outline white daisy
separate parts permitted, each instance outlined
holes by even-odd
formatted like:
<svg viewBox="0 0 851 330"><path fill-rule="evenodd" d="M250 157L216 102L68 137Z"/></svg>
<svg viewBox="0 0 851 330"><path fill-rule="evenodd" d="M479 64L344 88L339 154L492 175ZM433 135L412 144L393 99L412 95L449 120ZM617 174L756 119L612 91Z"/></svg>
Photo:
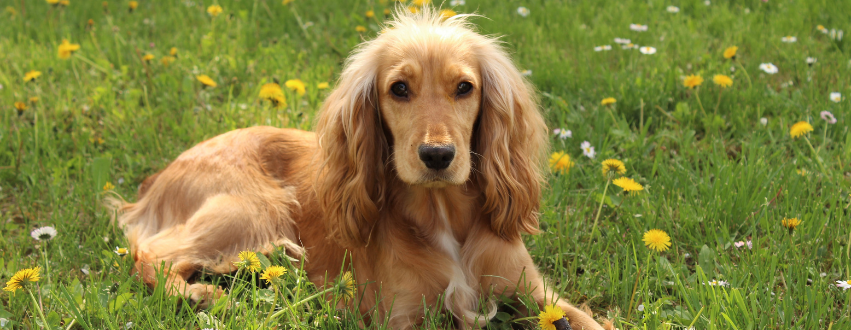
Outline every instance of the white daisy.
<svg viewBox="0 0 851 330"><path fill-rule="evenodd" d="M557 128L553 130L553 134L559 134L562 130L562 128Z"/></svg>
<svg viewBox="0 0 851 330"><path fill-rule="evenodd" d="M767 118L764 117L760 119L760 123L764 126L766 126L768 122Z"/></svg>
<svg viewBox="0 0 851 330"><path fill-rule="evenodd" d="M582 142L581 147L583 151L583 155L584 155L589 158L594 158L596 153L593 146L590 145L590 142L586 141Z"/></svg>
<svg viewBox="0 0 851 330"><path fill-rule="evenodd" d="M530 11L528 8L524 7L520 6L522 7L518 7L517 12L517 13L523 17L527 17L530 13Z"/></svg>
<svg viewBox="0 0 851 330"><path fill-rule="evenodd" d="M520 72L522 76L527 77L532 75L532 71L530 70L523 70Z"/></svg>
<svg viewBox="0 0 851 330"><path fill-rule="evenodd" d="M777 67L771 63L763 63L759 65L759 69L769 74L775 74L779 71Z"/></svg>
<svg viewBox="0 0 851 330"><path fill-rule="evenodd" d="M631 42L631 40L629 39L618 38L614 38L614 42L618 44L630 44Z"/></svg>
<svg viewBox="0 0 851 330"><path fill-rule="evenodd" d="M797 41L797 38L794 36L786 36L782 38L781 37L781 41L787 43L793 43Z"/></svg>
<svg viewBox="0 0 851 330"><path fill-rule="evenodd" d="M817 60L817 59L813 57L807 57L806 59L806 63L811 66L818 61Z"/></svg>
<svg viewBox="0 0 851 330"><path fill-rule="evenodd" d="M648 26L647 25L637 24L630 24L630 29L634 31L641 32L647 31L648 30Z"/></svg>
<svg viewBox="0 0 851 330"><path fill-rule="evenodd" d="M639 49L642 54L651 55L656 53L656 48L648 46L643 46L645 47L640 47L640 49Z"/></svg>
<svg viewBox="0 0 851 330"><path fill-rule="evenodd" d="M451 6L454 6L465 5L465 0L452 0L450 3Z"/></svg>
<svg viewBox="0 0 851 330"><path fill-rule="evenodd" d="M50 226L41 227L36 229L31 232L31 237L37 240L42 241L46 241L51 239L55 237L58 233L55 228Z"/></svg>
<svg viewBox="0 0 851 330"><path fill-rule="evenodd" d="M837 103L842 101L842 97L841 93L837 92L831 92L830 95L830 100Z"/></svg>
<svg viewBox="0 0 851 330"><path fill-rule="evenodd" d="M126 248L121 248L117 246L116 245L116 249L114 251L117 255L122 257L128 254L128 249Z"/></svg>
<svg viewBox="0 0 851 330"><path fill-rule="evenodd" d="M645 307L643 304L639 304L641 305L638 305L637 310L640 311L644 311Z"/></svg>
<svg viewBox="0 0 851 330"><path fill-rule="evenodd" d="M640 47L638 45L631 43L627 43L629 44L622 45L622 49L636 49Z"/></svg>
<svg viewBox="0 0 851 330"><path fill-rule="evenodd" d="M572 138L572 131L563 129L559 134L559 138L563 140L568 138Z"/></svg>
<svg viewBox="0 0 851 330"><path fill-rule="evenodd" d="M669 6L665 9L670 13L677 13L681 10L678 7L674 6Z"/></svg>
<svg viewBox="0 0 851 330"><path fill-rule="evenodd" d="M611 45L601 45L603 46L598 46L593 49L597 52L603 51L607 51L612 49Z"/></svg>
<svg viewBox="0 0 851 330"><path fill-rule="evenodd" d="M847 289L851 288L851 281L843 281L840 280L836 281L836 286L843 289L844 290L849 290Z"/></svg>

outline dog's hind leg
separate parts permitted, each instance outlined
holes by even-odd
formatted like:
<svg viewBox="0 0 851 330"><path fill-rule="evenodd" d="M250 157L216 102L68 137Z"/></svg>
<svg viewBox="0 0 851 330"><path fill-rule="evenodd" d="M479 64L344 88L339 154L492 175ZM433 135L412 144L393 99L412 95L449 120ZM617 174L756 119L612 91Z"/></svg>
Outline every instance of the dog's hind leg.
<svg viewBox="0 0 851 330"><path fill-rule="evenodd" d="M202 307L206 306L224 293L221 289L213 285L191 284L186 281L195 271L205 268L217 273L226 273L237 270L234 264L240 251L264 251L274 244L288 241L293 229L285 211L287 205L272 205L254 197L220 194L208 198L200 208L184 223L164 230L151 237L140 239L135 252L136 268L144 282L152 287L158 284L157 272L161 272L166 280L165 286L170 294L188 298Z"/></svg>

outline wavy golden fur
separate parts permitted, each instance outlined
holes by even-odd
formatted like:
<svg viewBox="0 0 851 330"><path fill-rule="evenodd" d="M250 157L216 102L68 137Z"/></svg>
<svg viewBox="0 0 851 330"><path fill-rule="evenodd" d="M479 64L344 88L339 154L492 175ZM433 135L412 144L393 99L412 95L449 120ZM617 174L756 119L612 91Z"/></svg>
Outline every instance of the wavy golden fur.
<svg viewBox="0 0 851 330"><path fill-rule="evenodd" d="M496 311L491 295L531 294L541 306L554 302L566 312L574 329L602 329L589 315L551 294L545 295L543 281L521 239L521 233L536 233L547 137L534 89L520 74L497 40L476 33L463 15L445 19L428 7L417 14L400 12L379 36L362 44L349 58L335 90L329 95L319 115L315 133L268 127L247 128L222 134L187 150L165 169L145 180L140 187L138 203L124 204L113 201L131 245L136 270L147 285L157 285L157 270L166 273L166 285L174 295L184 296L202 305L223 294L220 288L186 281L201 267L213 272L231 272L239 250L253 250L268 253L281 245L291 257L305 257L304 270L317 286L338 275L341 266L353 269L357 282L364 283L355 309L369 317L387 318L393 329L407 329L422 322L423 303L433 307L443 296L444 306L460 327L482 327Z"/></svg>

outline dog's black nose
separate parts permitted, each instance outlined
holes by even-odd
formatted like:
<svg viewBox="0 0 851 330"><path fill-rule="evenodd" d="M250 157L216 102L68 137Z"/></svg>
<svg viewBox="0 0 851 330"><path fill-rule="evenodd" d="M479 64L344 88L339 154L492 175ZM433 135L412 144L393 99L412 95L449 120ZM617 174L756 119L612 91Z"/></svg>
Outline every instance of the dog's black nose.
<svg viewBox="0 0 851 330"><path fill-rule="evenodd" d="M418 149L419 158L423 161L427 168L431 169L440 170L448 168L454 158L455 152L454 146L450 145L420 145Z"/></svg>

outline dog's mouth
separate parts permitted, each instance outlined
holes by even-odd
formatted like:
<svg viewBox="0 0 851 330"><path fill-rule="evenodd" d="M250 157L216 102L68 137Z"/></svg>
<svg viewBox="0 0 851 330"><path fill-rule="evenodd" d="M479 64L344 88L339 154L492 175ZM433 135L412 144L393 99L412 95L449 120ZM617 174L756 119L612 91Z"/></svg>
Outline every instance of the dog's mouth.
<svg viewBox="0 0 851 330"><path fill-rule="evenodd" d="M448 186L461 184L450 175L447 170L428 170L428 173L424 174L418 181L413 184L420 186L428 188L442 188Z"/></svg>

